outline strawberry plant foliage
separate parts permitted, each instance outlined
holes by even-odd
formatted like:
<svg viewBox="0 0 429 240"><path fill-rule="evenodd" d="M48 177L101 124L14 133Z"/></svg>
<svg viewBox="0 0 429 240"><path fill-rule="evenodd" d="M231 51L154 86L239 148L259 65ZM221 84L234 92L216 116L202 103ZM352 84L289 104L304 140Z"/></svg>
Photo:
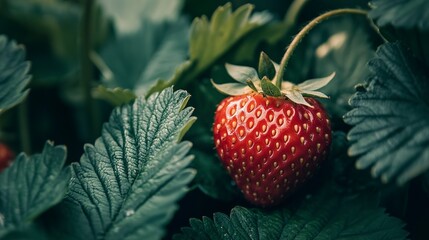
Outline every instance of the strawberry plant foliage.
<svg viewBox="0 0 429 240"><path fill-rule="evenodd" d="M20 154L10 167L5 169L0 175L0 237L14 231L24 230L34 219L51 207L61 201L66 193L68 184L70 177L70 167L63 168L66 158L66 148L63 146L55 146L51 143L47 142L44 147L42 153L33 155L29 157L23 153Z"/></svg>
<svg viewBox="0 0 429 240"><path fill-rule="evenodd" d="M191 239L200 240L238 240L259 239L263 240L280 239L370 239L379 240L406 239L407 233L402 229L403 223L398 219L387 215L382 208L374 207L373 200L365 196L351 197L343 197L334 195L330 192L323 192L303 200L289 208L284 207L275 211L256 209L249 209L239 206L233 208L229 217L222 213L215 213L212 219L203 216L202 220L190 219L190 227L182 228L182 233L175 235L174 240L187 240Z"/></svg>
<svg viewBox="0 0 429 240"><path fill-rule="evenodd" d="M101 137L97 139L94 145L86 145L84 154L79 164L72 164L72 178L70 184L70 190L61 208L61 214L64 218L65 231L70 231L72 239L97 239L101 237L105 239L159 239L163 234L163 227L171 218L176 208L175 202L188 190L186 186L194 176L194 171L186 167L192 159L187 153L192 145L188 142L178 143L184 131L186 131L195 119L191 116L192 108L183 108L190 96L183 90L173 92L171 87L160 93L152 95L146 102L143 98L139 98L132 104L117 108L113 112L108 123L104 125Z"/></svg>
<svg viewBox="0 0 429 240"><path fill-rule="evenodd" d="M29 62L25 61L25 52L22 46L17 45L15 41L10 41L4 36L0 34L0 113L18 104L27 96L29 91L25 89L30 80L30 76L28 74L30 67Z"/></svg>
<svg viewBox="0 0 429 240"><path fill-rule="evenodd" d="M165 22L157 23L146 19L142 21L142 25L138 31L124 35L118 34L113 41L109 42L101 49L100 54L101 59L97 62L103 62L100 67L103 73L103 84L109 88L114 88L118 87L132 90L136 95L145 95L150 88L160 79L167 79L172 77L177 66L181 64L185 59L188 47L187 45L188 23L183 19L172 22ZM112 90L108 93L99 89L95 91L97 96L114 103L118 101L122 103L122 94L111 96L119 91Z"/></svg>
<svg viewBox="0 0 429 240"><path fill-rule="evenodd" d="M356 166L361 169L371 167L373 177L379 177L386 182L393 180L400 184L404 183L429 169L429 151L427 147L429 143L428 113L429 105L428 99L429 89L428 80L423 69L417 60L412 57L410 53L403 49L399 43L386 43L379 48L374 59L370 60L368 65L371 73L363 89L357 92L350 100L350 104L354 109L347 113L344 118L345 122L354 126L348 134L348 139L355 142L349 149L349 155L359 156Z"/></svg>
<svg viewBox="0 0 429 240"><path fill-rule="evenodd" d="M333 19L313 31L310 46L314 46L314 61L312 65L315 76L324 76L336 71L336 76L331 83L327 85L321 90L331 98L327 100L321 100L331 114L333 114L339 118L345 114L350 108L348 100L354 92L354 86L367 77L368 71L366 64L374 55L374 51L371 46L366 19L359 19L355 16L344 16L343 18L337 19ZM349 49L353 49L352 53Z"/></svg>
<svg viewBox="0 0 429 240"><path fill-rule="evenodd" d="M152 88L150 92L154 92L176 83L185 86L191 80L197 77L226 53L241 39L247 34L269 21L270 19L266 17L252 18L251 13L254 7L250 4L246 4L233 11L230 3L216 9L210 20L205 15L200 18L195 18L191 25L189 45L189 60L181 65L177 70L175 75L169 79L162 79L157 85Z"/></svg>
<svg viewBox="0 0 429 240"><path fill-rule="evenodd" d="M106 13L113 21L116 30L122 34L129 34L138 31L141 27L142 23L141 20L143 17L153 22L174 21L179 17L180 11L184 1L182 0L162 0L158 1L144 0L126 0L122 1L110 0L101 0L100 3Z"/></svg>
<svg viewBox="0 0 429 240"><path fill-rule="evenodd" d="M429 30L429 17L427 13L427 9L429 9L429 2L425 0L375 0L370 3L373 9L368 13L369 17L373 18L379 26L385 26L391 24L396 27L407 28L411 28L415 27L421 30Z"/></svg>

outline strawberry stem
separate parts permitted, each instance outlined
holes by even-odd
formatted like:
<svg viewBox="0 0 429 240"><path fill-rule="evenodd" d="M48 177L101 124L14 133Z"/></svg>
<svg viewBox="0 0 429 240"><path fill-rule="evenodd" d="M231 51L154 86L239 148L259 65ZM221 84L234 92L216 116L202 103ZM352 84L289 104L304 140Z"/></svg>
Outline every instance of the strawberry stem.
<svg viewBox="0 0 429 240"><path fill-rule="evenodd" d="M322 22L332 17L340 15L347 14L367 15L367 11L358 9L350 9L344 8L346 9L339 9L330 11L323 14L317 17L310 22L296 35L287 49L280 63L280 66L274 80L274 84L281 89L281 85L284 74L285 69L294 51L297 47L300 42L310 31L312 29L317 25Z"/></svg>

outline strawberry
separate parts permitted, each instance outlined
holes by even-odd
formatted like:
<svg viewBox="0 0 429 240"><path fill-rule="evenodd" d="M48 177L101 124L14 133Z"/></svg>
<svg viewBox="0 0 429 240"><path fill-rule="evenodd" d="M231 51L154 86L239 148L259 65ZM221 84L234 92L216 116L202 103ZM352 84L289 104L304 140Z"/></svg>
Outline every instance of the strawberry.
<svg viewBox="0 0 429 240"><path fill-rule="evenodd" d="M324 96L324 94L314 91L324 85L332 79L334 75L321 79L310 80L298 85L286 82L282 84L283 89L276 89L274 84L265 77L260 81L256 74L256 70L246 67L231 65L227 65L227 71L235 79L241 82L245 77L248 86L243 86L241 90L237 84L231 91L231 83L220 85L213 83L218 90L235 96L226 97L218 106L215 115L213 127L214 142L219 157L230 175L249 202L264 207L278 204L311 177L321 163L326 157L331 141L331 131L329 118L321 104L313 98L300 95L310 93L317 96ZM268 84L268 88L263 84Z"/></svg>
<svg viewBox="0 0 429 240"><path fill-rule="evenodd" d="M11 162L14 157L14 155L13 153L8 146L2 143L0 143L0 172L4 169L9 166Z"/></svg>

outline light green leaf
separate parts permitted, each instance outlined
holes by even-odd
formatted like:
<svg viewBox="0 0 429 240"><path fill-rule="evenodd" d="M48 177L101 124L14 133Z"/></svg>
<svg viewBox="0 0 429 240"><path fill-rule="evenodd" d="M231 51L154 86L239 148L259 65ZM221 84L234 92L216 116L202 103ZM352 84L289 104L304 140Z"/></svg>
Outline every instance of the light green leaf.
<svg viewBox="0 0 429 240"><path fill-rule="evenodd" d="M369 12L368 16L373 19L375 19L377 24L380 26L385 26L391 24L396 27L407 28L409 29L417 27L421 30L429 30L429 15L426 13L429 8L429 1L425 0L375 0L369 3L373 9Z"/></svg>
<svg viewBox="0 0 429 240"><path fill-rule="evenodd" d="M70 168L63 169L66 158L66 148L63 146L55 146L51 143L47 142L44 147L43 152L29 157L22 153L18 156L11 166L5 169L0 175L0 237L10 232L22 230L27 227L37 217L51 207L61 201L66 193L70 177Z"/></svg>
<svg viewBox="0 0 429 240"><path fill-rule="evenodd" d="M25 60L25 51L23 47L18 45L14 41L10 41L4 36L0 34L0 113L1 113L23 101L28 94L29 90L25 90L31 78L28 74L30 67L30 63Z"/></svg>
<svg viewBox="0 0 429 240"><path fill-rule="evenodd" d="M225 5L217 8L213 14L210 21L205 15L200 18L195 18L191 26L189 49L189 61L184 63L176 72L176 73L171 79L165 79L150 90L150 93L154 92L163 88L177 83L178 86L185 86L192 81L225 54L240 40L245 36L260 26L264 25L268 19L264 17L255 19L251 19L251 13L254 7L253 5L247 4L241 6L233 12L230 2Z"/></svg>
<svg viewBox="0 0 429 240"><path fill-rule="evenodd" d="M356 142L349 148L349 154L353 156L359 156L356 166L361 169L371 167L373 177L380 177L385 183L393 179L399 184L403 184L418 175L429 169L429 124L429 103L428 99L429 93L428 79L423 68L419 68L419 63L397 43L386 43L379 48L374 59L369 62L369 69L371 73L364 90L357 92L350 100L350 104L354 109L347 113L344 117L345 122L353 126L348 135L349 140Z"/></svg>
<svg viewBox="0 0 429 240"><path fill-rule="evenodd" d="M93 90L92 95L94 98L106 100L114 106L118 106L129 103L136 98L135 94L130 90L121 88L107 88L102 85L99 85L98 87Z"/></svg>
<svg viewBox="0 0 429 240"><path fill-rule="evenodd" d="M248 79L249 80L254 81L259 80L258 74L256 70L256 69L246 66L241 66L225 63L225 67L229 75L235 80L241 83L246 84Z"/></svg>
<svg viewBox="0 0 429 240"><path fill-rule="evenodd" d="M146 0L125 0L121 1L113 0L101 0L100 3L106 12L113 20L115 28L122 34L127 34L138 31L141 27L142 22L140 21L144 18L154 22L173 21L177 20L184 1L182 0L160 0L156 1Z"/></svg>
<svg viewBox="0 0 429 240"><path fill-rule="evenodd" d="M101 50L100 55L103 62L110 70L113 75L113 78L104 78L103 81L107 88L121 87L133 90L135 94L139 96L146 95L149 89L153 87L161 79L167 79L172 77L178 66L183 63L187 55L188 45L188 23L183 19L170 23L155 23L148 20L143 21L140 30L131 34L118 36Z"/></svg>
<svg viewBox="0 0 429 240"><path fill-rule="evenodd" d="M191 28L190 49L190 56L191 60L198 60L197 66L195 67L204 69L216 59L222 55L241 38L249 32L257 27L266 23L266 18L261 18L260 21L252 21L251 17L251 13L254 7L248 4L243 5L233 12L231 9L231 4L227 4L218 8L213 14L210 21L204 16L201 18L196 18L193 23Z"/></svg>
<svg viewBox="0 0 429 240"><path fill-rule="evenodd" d="M191 227L182 228L182 233L174 236L174 240L250 240L263 240L280 239L284 240L301 239L314 239L318 240L333 239L351 240L356 239L379 240L406 239L408 233L401 228L405 225L399 219L388 216L383 209L377 207L364 196L349 198L336 196L331 192L315 195L303 200L296 206L274 210L248 209L240 206L233 208L229 217L222 213L214 213L213 220L206 217L201 220L194 219L190 220Z"/></svg>
<svg viewBox="0 0 429 240"><path fill-rule="evenodd" d="M94 145L85 145L85 152L78 164L72 164L72 178L70 184L70 191L62 206L60 215L65 217L61 221L62 232L68 233L70 239L160 239L164 233L163 228L172 217L177 207L176 203L187 191L187 184L194 178L195 172L187 167L192 160L192 156L186 156L192 144L188 142L178 142L180 135L189 122L195 120L191 116L193 109L189 107L183 108L190 96L185 91L181 90L174 92L172 88L168 88L160 93L154 94L146 100L142 97L137 98L134 104L116 108L111 115L109 122L104 125L101 137L97 139Z"/></svg>

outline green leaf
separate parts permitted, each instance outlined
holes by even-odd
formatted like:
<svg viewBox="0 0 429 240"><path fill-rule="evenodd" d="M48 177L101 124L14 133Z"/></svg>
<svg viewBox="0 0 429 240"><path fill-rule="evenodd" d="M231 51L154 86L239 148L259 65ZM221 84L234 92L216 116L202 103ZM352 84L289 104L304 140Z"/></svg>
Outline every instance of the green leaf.
<svg viewBox="0 0 429 240"><path fill-rule="evenodd" d="M231 10L231 4L230 3L218 8L213 14L210 21L204 16L200 18L196 18L193 23L191 28L190 49L190 60L197 60L197 64L195 67L198 69L204 69L210 65L227 51L241 38L248 33L259 26L264 24L267 22L267 18L253 19L251 17L251 13L253 9L253 5L247 4L241 6L233 12Z"/></svg>
<svg viewBox="0 0 429 240"><path fill-rule="evenodd" d="M103 82L109 88L121 87L133 90L137 96L141 96L146 94L148 90L156 84L158 80L171 78L177 68L185 60L187 53L188 22L183 19L170 23L157 23L146 20L143 23L139 31L131 34L117 36L102 49L100 53L102 63L100 68L107 67L113 76L104 74Z"/></svg>
<svg viewBox="0 0 429 240"><path fill-rule="evenodd" d="M336 76L328 85L320 90L330 97L330 99L322 102L333 116L339 119L347 112L351 109L348 103L348 101L353 94L355 85L362 82L369 74L366 64L374 55L369 36L367 19L355 16L349 16L331 20L315 29L313 41L317 43L313 45L315 54L313 67L315 76L324 76L336 71Z"/></svg>
<svg viewBox="0 0 429 240"><path fill-rule="evenodd" d="M165 87L177 83L178 86L185 86L197 77L231 49L234 45L246 35L267 22L268 18L252 18L251 13L253 9L253 5L247 4L241 6L233 12L230 2L225 5L217 8L213 14L210 21L205 15L200 18L195 18L191 26L190 40L189 45L189 55L190 59L177 69L176 73L172 78L161 81L155 87L150 90L150 93L157 91Z"/></svg>
<svg viewBox="0 0 429 240"><path fill-rule="evenodd" d="M115 28L121 33L128 34L139 30L142 24L141 20L144 18L154 22L173 21L177 20L184 1L182 0L160 0L156 1L146 0L126 0L122 1L110 0L103 0L99 2L105 11L113 20Z"/></svg>
<svg viewBox="0 0 429 240"><path fill-rule="evenodd" d="M261 87L264 94L269 96L278 97L282 96L282 93L281 93L279 88L270 81L267 77L263 77L261 80Z"/></svg>
<svg viewBox="0 0 429 240"><path fill-rule="evenodd" d="M397 43L385 43L377 50L376 57L369 62L369 69L371 74L366 84L366 89L355 94L350 100L350 104L354 109L347 113L344 117L345 122L353 126L348 135L348 139L355 142L349 149L349 154L353 156L359 156L356 166L361 169L371 167L373 177L380 177L385 182L395 180L398 184L402 184L429 169L429 147L429 103L428 99L429 91L428 79L424 69L420 67L419 62L408 52L402 49L401 45Z"/></svg>
<svg viewBox="0 0 429 240"><path fill-rule="evenodd" d="M384 240L399 239L406 239L407 232L402 229L404 225L399 219L388 216L383 209L376 207L368 197L360 196L351 198L340 197L329 192L308 197L295 206L274 210L248 209L240 206L233 208L229 217L222 213L214 213L213 220L203 216L203 220L190 219L190 227L182 228L182 233L174 236L175 240L189 239L202 240L219 240L280 239L284 240L295 239L340 239L344 240L353 239Z"/></svg>
<svg viewBox="0 0 429 240"><path fill-rule="evenodd" d="M4 35L0 35L0 113L1 113L23 101L28 94L29 90L25 90L31 78L28 74L30 67L30 63L25 60L25 49L21 46L17 45L15 41L9 41Z"/></svg>
<svg viewBox="0 0 429 240"><path fill-rule="evenodd" d="M295 0L288 3L284 4L284 6L289 5L286 13L282 21L278 21L266 11L258 13L261 17L274 18L273 20L256 29L246 36L244 40L240 44L235 52L234 60L251 61L255 57L254 54L257 48L262 43L266 43L269 45L273 45L282 39L296 27L298 18L301 12L307 1L308 0ZM258 2L258 7L261 8L261 6ZM272 77L267 76L268 78L272 80ZM259 77L262 78L263 74Z"/></svg>
<svg viewBox="0 0 429 240"><path fill-rule="evenodd" d="M44 147L43 152L29 157L22 152L17 158L10 167L6 168L0 175L0 237L11 232L21 230L28 226L34 219L51 207L61 201L66 193L70 177L70 168L63 169L66 158L66 148L63 146L55 146L51 143L47 142Z"/></svg>
<svg viewBox="0 0 429 240"><path fill-rule="evenodd" d="M67 233L71 239L160 239L164 232L163 227L172 217L177 207L175 202L187 192L187 185L193 178L195 174L194 170L187 168L193 157L187 155L192 143L186 142L178 142L183 129L195 119L191 116L193 109L189 107L184 108L190 95L182 90L174 92L172 88L168 88L160 93L154 94L146 100L142 97L137 98L134 104L116 108L111 115L109 122L104 125L101 137L97 139L94 145L85 145L85 152L79 163L72 164L72 179L70 185L70 191L61 209L62 232Z"/></svg>
<svg viewBox="0 0 429 240"><path fill-rule="evenodd" d="M391 24L396 27L407 28L418 28L421 30L429 30L429 15L426 13L429 8L429 2L426 0L375 0L370 3L373 9L369 12L368 16L376 21L379 26L385 26Z"/></svg>
<svg viewBox="0 0 429 240"><path fill-rule="evenodd" d="M237 188L233 181L225 169L221 164L220 160L216 158L215 154L211 153L209 155L206 151L195 150L191 152L195 155L195 160L192 162L192 167L198 170L195 180L197 186L201 191L207 195L216 199L220 199L226 201L231 201L237 199L241 197L241 192Z"/></svg>
<svg viewBox="0 0 429 240"><path fill-rule="evenodd" d="M129 103L135 99L136 97L134 93L130 90L129 89L117 88L107 88L102 85L99 85L98 87L93 90L92 95L94 98L106 100L114 106L118 106Z"/></svg>

